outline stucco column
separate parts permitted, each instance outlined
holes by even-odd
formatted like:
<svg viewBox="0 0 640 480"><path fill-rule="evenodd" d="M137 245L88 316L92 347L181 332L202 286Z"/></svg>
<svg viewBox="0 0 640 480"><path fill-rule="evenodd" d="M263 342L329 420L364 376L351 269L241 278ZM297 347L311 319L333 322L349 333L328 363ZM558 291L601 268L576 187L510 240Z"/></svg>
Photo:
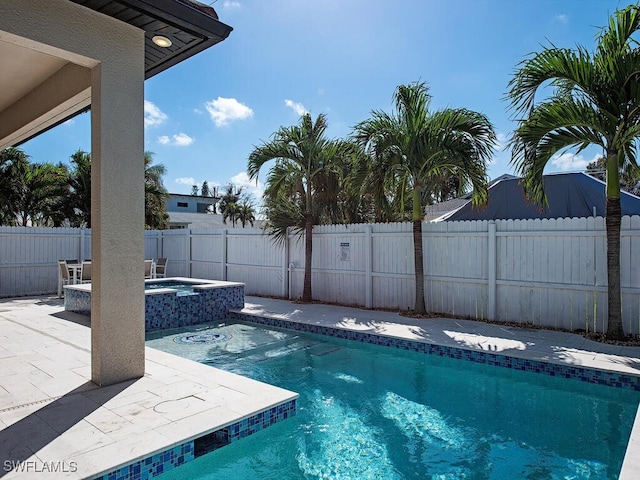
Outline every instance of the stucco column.
<svg viewBox="0 0 640 480"><path fill-rule="evenodd" d="M127 38L121 38L121 53L92 69L92 256L92 298L91 313L92 361L92 380L100 386L139 377L144 375L144 207L144 121L143 106L144 84L144 36L142 31L131 29Z"/></svg>
<svg viewBox="0 0 640 480"><path fill-rule="evenodd" d="M6 119L0 119L14 129L23 128L30 134L45 128L66 115L91 103L92 117L92 312L91 318L92 356L92 380L100 386L144 376L144 152L143 136L144 32L140 29L67 0L32 0L0 1L0 40L64 60L68 63L44 84L37 87L11 108L12 123Z"/></svg>

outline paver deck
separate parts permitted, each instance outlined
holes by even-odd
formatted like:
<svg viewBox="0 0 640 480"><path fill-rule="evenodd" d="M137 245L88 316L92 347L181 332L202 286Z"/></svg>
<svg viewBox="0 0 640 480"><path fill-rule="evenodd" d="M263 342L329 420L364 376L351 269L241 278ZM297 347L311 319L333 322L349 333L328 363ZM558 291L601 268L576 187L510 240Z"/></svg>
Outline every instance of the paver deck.
<svg viewBox="0 0 640 480"><path fill-rule="evenodd" d="M0 301L0 461L0 476L9 479L47 478L47 468L61 469L48 478L93 478L186 441L217 430L225 426L296 397L295 393L152 349L146 348L146 372L143 378L101 388L90 381L90 331L87 317L65 312L61 300L42 297ZM22 467L9 470L21 461Z"/></svg>
<svg viewBox="0 0 640 480"><path fill-rule="evenodd" d="M605 344L587 339L582 335L558 331L515 327L468 320L445 318L434 318L422 319L406 317L397 313L320 304L302 304L275 299L246 296L244 309L237 311L248 314L278 318L299 322L422 341L441 345L492 352L516 357L627 373L640 376L640 347Z"/></svg>
<svg viewBox="0 0 640 480"><path fill-rule="evenodd" d="M294 397L293 393L148 348L146 352L146 375L141 379L100 389L90 382L90 334L85 317L63 312L61 300L45 297L0 301L0 459L40 462L57 461L76 462L78 471L67 473L68 478L90 478L138 458L216 429L237 419ZM570 333L518 328L464 320L443 318L423 319L406 318L395 313L317 304L302 304L265 298L247 297L242 313L403 338L530 359L640 375L640 347L625 347L598 343ZM633 429L621 476L623 480L640 479L640 416ZM33 478L33 473L7 472L0 465L0 478Z"/></svg>

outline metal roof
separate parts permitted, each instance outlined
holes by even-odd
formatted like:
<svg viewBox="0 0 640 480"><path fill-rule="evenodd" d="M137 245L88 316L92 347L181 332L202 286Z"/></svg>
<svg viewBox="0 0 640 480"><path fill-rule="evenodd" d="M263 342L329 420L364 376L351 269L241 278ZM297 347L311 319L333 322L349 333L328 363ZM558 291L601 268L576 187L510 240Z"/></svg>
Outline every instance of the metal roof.
<svg viewBox="0 0 640 480"><path fill-rule="evenodd" d="M600 216L605 217L605 183L584 173L556 173L543 176L544 188L549 204L545 207L535 204L526 198L520 178L506 178L490 186L488 193L488 201L486 205L474 206L469 201L454 211L434 221L521 219L533 219ZM640 198L626 192L621 192L621 203L622 215L640 215Z"/></svg>

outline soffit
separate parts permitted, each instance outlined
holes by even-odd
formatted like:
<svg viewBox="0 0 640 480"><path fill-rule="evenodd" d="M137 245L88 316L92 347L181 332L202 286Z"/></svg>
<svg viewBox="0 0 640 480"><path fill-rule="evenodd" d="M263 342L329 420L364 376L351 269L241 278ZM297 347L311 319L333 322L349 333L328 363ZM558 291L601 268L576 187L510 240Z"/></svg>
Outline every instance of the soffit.
<svg viewBox="0 0 640 480"><path fill-rule="evenodd" d="M66 61L26 48L5 42L0 41L0 57L2 61L2 67L0 71L0 108L0 112L43 82L66 64Z"/></svg>

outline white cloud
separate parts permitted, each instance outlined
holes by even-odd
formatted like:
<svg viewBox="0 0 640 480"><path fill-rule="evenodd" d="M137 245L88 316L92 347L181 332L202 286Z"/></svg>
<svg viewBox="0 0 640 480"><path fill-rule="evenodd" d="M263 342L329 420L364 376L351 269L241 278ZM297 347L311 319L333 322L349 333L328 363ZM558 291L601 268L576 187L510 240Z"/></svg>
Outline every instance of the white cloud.
<svg viewBox="0 0 640 480"><path fill-rule="evenodd" d="M555 16L555 20L559 22L564 23L566 24L568 21L568 16L565 14L558 14Z"/></svg>
<svg viewBox="0 0 640 480"><path fill-rule="evenodd" d="M589 160L579 155L571 153L562 153L551 158L551 164L559 170L562 171L580 171L585 170L587 165L597 159L600 155L595 155L593 159Z"/></svg>
<svg viewBox="0 0 640 480"><path fill-rule="evenodd" d="M239 102L234 98L230 98L218 97L218 98L209 102L205 102L205 106L216 126L223 126L228 124L232 121L245 119L253 116L253 110L247 106Z"/></svg>
<svg viewBox="0 0 640 480"><path fill-rule="evenodd" d="M194 138L186 134L181 132L181 133L173 135L172 137L165 135L158 137L158 142L164 145L179 146L188 146L192 144L195 140Z"/></svg>
<svg viewBox="0 0 640 480"><path fill-rule="evenodd" d="M237 8L241 7L241 3L236 0L224 0L223 4L223 8Z"/></svg>
<svg viewBox="0 0 640 480"><path fill-rule="evenodd" d="M264 185L259 181L251 180L246 172L243 171L231 177L230 182L234 185L239 187L243 187L243 191L250 193L254 196L256 200L260 202L262 198L264 191Z"/></svg>
<svg viewBox="0 0 640 480"><path fill-rule="evenodd" d="M181 177L175 179L175 183L183 185L190 185L188 186L196 185L196 180L192 177Z"/></svg>
<svg viewBox="0 0 640 480"><path fill-rule="evenodd" d="M318 95L324 95L325 93L325 88L321 87L319 87L317 91Z"/></svg>
<svg viewBox="0 0 640 480"><path fill-rule="evenodd" d="M307 109L305 108L303 104L287 99L285 99L285 105L290 108L299 116L309 113Z"/></svg>
<svg viewBox="0 0 640 480"><path fill-rule="evenodd" d="M163 112L152 102L145 100L144 103L144 126L147 127L161 124L169 117Z"/></svg>
<svg viewBox="0 0 640 480"><path fill-rule="evenodd" d="M195 140L195 138L191 137L184 133L180 133L178 134L173 136L174 142L175 145L180 146L188 146L192 144Z"/></svg>
<svg viewBox="0 0 640 480"><path fill-rule="evenodd" d="M194 113L198 114L202 114L205 113L201 110L197 108L194 108Z"/></svg>

